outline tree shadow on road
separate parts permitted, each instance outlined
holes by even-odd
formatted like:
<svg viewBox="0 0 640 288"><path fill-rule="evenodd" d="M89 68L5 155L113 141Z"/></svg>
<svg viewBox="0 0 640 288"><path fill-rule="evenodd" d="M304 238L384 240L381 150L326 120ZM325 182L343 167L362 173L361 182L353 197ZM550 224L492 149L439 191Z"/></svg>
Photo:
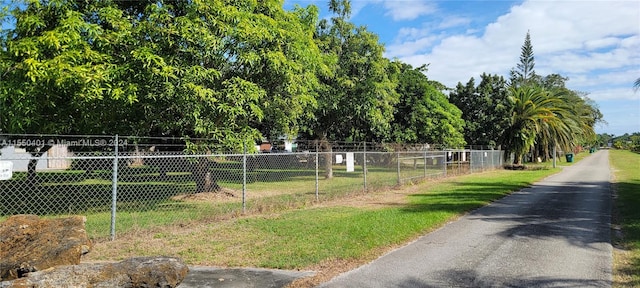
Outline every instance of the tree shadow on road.
<svg viewBox="0 0 640 288"><path fill-rule="evenodd" d="M495 277L483 277L473 270L455 269L441 271L437 278L427 281L412 277L394 285L394 287L407 288L465 287L577 287L610 287L611 283L608 281L593 279L575 279L547 277L519 278L504 279Z"/></svg>
<svg viewBox="0 0 640 288"><path fill-rule="evenodd" d="M545 185L539 184L496 202L495 204L475 211L468 216L472 219L478 219L484 221L500 221L508 223L509 228L500 232L499 236L506 238L522 237L538 239L555 238L560 238L575 246L592 248L596 249L592 244L601 243L611 243L611 216L610 212L612 206L610 184L606 182L572 182L555 185Z"/></svg>
<svg viewBox="0 0 640 288"><path fill-rule="evenodd" d="M591 247L592 243L611 243L610 228L611 194L608 182L591 182L553 183L549 185L537 184L530 187L525 183L518 185L510 185L507 189L512 191L521 190L507 197L501 198L507 194L504 186L497 182L490 183L468 183L469 189L462 187L455 188L451 191L411 195L410 203L402 208L404 212L415 213L441 211L460 213L471 211L466 217L475 220L508 223L507 229L500 232L499 236L504 238L523 237L540 239L547 238L563 238L569 243L582 247ZM492 205L484 206L492 201Z"/></svg>

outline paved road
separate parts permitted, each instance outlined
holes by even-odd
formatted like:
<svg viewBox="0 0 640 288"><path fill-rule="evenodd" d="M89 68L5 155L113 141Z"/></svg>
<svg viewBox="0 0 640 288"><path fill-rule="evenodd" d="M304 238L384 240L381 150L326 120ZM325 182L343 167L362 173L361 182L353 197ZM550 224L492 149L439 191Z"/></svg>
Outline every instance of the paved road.
<svg viewBox="0 0 640 288"><path fill-rule="evenodd" d="M392 252L367 265L341 275L319 287L611 287L612 248L610 242L610 220L611 202L608 151L599 151L559 173L532 186L476 211L431 233L408 245Z"/></svg>

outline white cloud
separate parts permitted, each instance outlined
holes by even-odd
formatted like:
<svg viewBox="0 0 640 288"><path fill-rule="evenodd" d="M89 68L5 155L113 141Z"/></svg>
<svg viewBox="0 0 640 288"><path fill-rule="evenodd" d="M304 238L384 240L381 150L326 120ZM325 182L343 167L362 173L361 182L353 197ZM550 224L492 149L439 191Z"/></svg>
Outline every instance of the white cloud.
<svg viewBox="0 0 640 288"><path fill-rule="evenodd" d="M584 48L588 50L594 50L611 47L619 45L621 41L619 38L615 37L605 37L607 38L602 38L598 39L588 40L584 42Z"/></svg>
<svg viewBox="0 0 640 288"><path fill-rule="evenodd" d="M417 39L422 37L429 36L431 31L429 29L421 28L408 27L404 27L404 28L399 29L397 33L397 39Z"/></svg>
<svg viewBox="0 0 640 288"><path fill-rule="evenodd" d="M621 100L625 100L640 101L640 94L633 90L632 86L627 86L629 87L610 89L606 89L600 90L590 91L587 96L592 99L596 101ZM636 103L640 105L640 102ZM637 128L640 129L640 127Z"/></svg>
<svg viewBox="0 0 640 288"><path fill-rule="evenodd" d="M544 70L555 71L555 73L588 73L594 71L605 69L614 69L640 64L640 46L633 48L621 48L600 52L581 52L576 50L572 50L556 54L547 55L540 61L536 60Z"/></svg>
<svg viewBox="0 0 640 288"><path fill-rule="evenodd" d="M437 7L435 1L398 0L360 0L351 2L352 17L354 17L365 7L371 4L382 4L382 6L386 11L385 15L390 17L395 21L412 20L424 15L428 15L437 11Z"/></svg>
<svg viewBox="0 0 640 288"><path fill-rule="evenodd" d="M386 55L392 58L397 57L401 57L409 55L415 54L416 51L423 51L428 48L431 47L438 38L439 37L432 36L430 37L426 37L420 38L416 40L410 41L405 42L401 44L387 45L386 50L387 51Z"/></svg>
<svg viewBox="0 0 640 288"><path fill-rule="evenodd" d="M464 17L454 16L450 16L452 17L446 17L438 26L439 29L445 29L460 26L466 25L470 23L471 23L471 19Z"/></svg>
<svg viewBox="0 0 640 288"><path fill-rule="evenodd" d="M571 89L583 91L589 91L601 89L602 86L610 87L609 89L617 88L624 92L625 91L629 92L633 90L632 88L634 82L640 74L640 68L632 69L627 69L608 71L606 73L592 74L581 74L567 75L570 79L568 84ZM636 93L640 97L640 91ZM634 98L629 96L623 98ZM622 94L617 92L613 94ZM626 95L629 93L621 93Z"/></svg>
<svg viewBox="0 0 640 288"><path fill-rule="evenodd" d="M382 1L383 0L362 0L360 1L352 1L351 4L351 17L353 17L357 16L364 7L372 3L378 3Z"/></svg>
<svg viewBox="0 0 640 288"><path fill-rule="evenodd" d="M412 20L424 15L428 15L433 13L437 11L436 7L435 2L426 1L422 2L418 1L398 1L388 0L384 2L384 7L388 10L386 15L391 16L393 20L397 21L404 20Z"/></svg>

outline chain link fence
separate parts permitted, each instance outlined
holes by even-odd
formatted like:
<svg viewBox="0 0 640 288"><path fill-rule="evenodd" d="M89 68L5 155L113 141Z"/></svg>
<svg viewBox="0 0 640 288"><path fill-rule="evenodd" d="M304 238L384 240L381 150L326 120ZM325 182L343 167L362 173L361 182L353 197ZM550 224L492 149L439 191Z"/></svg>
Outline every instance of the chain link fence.
<svg viewBox="0 0 640 288"><path fill-rule="evenodd" d="M182 225L194 220L219 220L246 213L276 212L300 207L321 201L329 201L352 194L360 194L426 179L478 172L502 167L503 153L498 150L436 150L430 145L410 145L305 141L272 143L263 142L250 147L245 146L246 153L214 152L210 145L193 146L197 139L151 138L89 136L29 135L0 135L0 219L17 214L34 214L45 216L80 214L87 216L87 232L94 238L115 238L116 234L139 228L168 225Z"/></svg>

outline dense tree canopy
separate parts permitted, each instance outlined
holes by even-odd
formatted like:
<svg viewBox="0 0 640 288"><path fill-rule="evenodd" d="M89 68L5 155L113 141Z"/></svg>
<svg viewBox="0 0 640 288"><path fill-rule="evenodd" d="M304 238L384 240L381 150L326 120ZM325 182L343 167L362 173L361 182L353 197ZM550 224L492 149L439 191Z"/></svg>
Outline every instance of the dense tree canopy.
<svg viewBox="0 0 640 288"><path fill-rule="evenodd" d="M482 73L480 83L476 88L474 78L471 78L466 85L459 84L450 94L448 99L462 111L462 118L465 122L464 138L468 144L495 147L501 143L503 133L509 124L511 104L508 100L508 87L503 77L496 75L491 75Z"/></svg>
<svg viewBox="0 0 640 288"><path fill-rule="evenodd" d="M87 104L100 100L112 91L105 91L105 83L109 77L109 55L99 52L91 42L98 44L103 43L105 36L102 28L84 20L84 16L72 2L48 3L31 2L23 9L13 9L13 15L16 19L15 28L2 33L1 65L0 98L0 130L11 133L72 133L92 127L86 113L90 110Z"/></svg>
<svg viewBox="0 0 640 288"><path fill-rule="evenodd" d="M449 102L447 98L436 86L443 86L432 83L425 74L426 66L414 68L407 64L397 63L401 66L397 91L400 96L400 100L395 109L394 114L392 141L402 143L424 143L441 144L446 147L453 148L463 147L465 143L463 136L464 122L461 117L462 113L457 107Z"/></svg>
<svg viewBox="0 0 640 288"><path fill-rule="evenodd" d="M384 47L378 41L378 36L363 27L359 27L348 21L350 16L350 2L345 0L330 0L330 8L335 15L329 22L324 18L319 24L316 36L317 45L325 55L324 57L329 68L329 73L320 77L321 85L317 95L318 105L313 117L306 126L308 135L314 139L335 139L355 141L379 141L384 139L389 135L394 104L398 102L398 96L395 90L397 73L397 66L383 57Z"/></svg>
<svg viewBox="0 0 640 288"><path fill-rule="evenodd" d="M0 124L2 131L13 133L74 133L206 137L228 146L235 146L239 138L256 138L260 133L295 133L299 122L316 103L314 95L317 84L316 74L323 64L313 38L317 16L316 7L285 12L280 1L192 1L177 2L147 1L143 2L105 1L86 2L58 0L54 1L27 1L24 8L12 11L17 27L3 34L2 69L3 80L0 85L1 116L6 117Z"/></svg>

